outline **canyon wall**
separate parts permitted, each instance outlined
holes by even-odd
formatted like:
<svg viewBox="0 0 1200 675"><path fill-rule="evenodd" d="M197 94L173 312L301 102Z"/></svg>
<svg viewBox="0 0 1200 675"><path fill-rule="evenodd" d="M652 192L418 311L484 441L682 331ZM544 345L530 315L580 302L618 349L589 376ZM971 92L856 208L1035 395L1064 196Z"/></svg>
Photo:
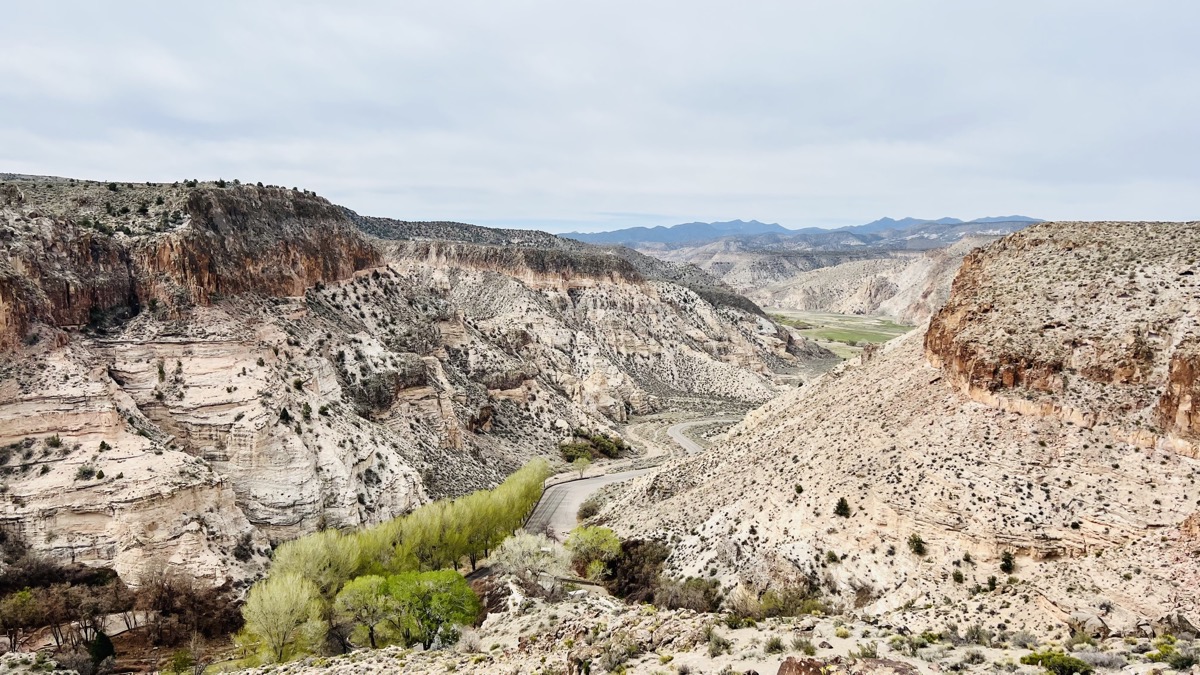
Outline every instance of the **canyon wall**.
<svg viewBox="0 0 1200 675"><path fill-rule="evenodd" d="M577 244L558 245L554 236L438 223L386 235L415 237L381 240L362 233L364 219L309 192L262 186L206 184L148 185L31 179L1 183L0 237L0 468L0 526L47 555L115 568L131 584L157 558L213 583L241 583L257 574L274 543L323 527L350 528L391 518L427 501L494 485L533 456L558 460L558 444L576 427L609 431L633 413L654 411L696 398L740 405L762 402L775 394L775 376L830 357L752 311L710 303L686 286L648 276L623 257Z"/></svg>

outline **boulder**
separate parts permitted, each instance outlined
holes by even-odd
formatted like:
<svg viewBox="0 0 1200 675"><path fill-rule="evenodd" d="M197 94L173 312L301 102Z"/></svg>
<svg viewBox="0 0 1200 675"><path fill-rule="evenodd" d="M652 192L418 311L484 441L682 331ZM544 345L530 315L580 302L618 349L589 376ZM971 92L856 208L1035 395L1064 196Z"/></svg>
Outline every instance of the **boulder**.
<svg viewBox="0 0 1200 675"><path fill-rule="evenodd" d="M1082 634L1095 639L1105 639L1109 636L1111 632L1107 624L1098 615L1088 612L1076 612L1070 616L1067 623L1073 634Z"/></svg>

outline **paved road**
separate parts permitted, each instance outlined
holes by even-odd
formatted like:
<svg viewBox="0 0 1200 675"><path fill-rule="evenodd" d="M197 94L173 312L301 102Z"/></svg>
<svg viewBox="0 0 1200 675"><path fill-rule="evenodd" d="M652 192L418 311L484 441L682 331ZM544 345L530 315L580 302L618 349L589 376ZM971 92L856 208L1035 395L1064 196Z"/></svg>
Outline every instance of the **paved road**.
<svg viewBox="0 0 1200 675"><path fill-rule="evenodd" d="M655 470L651 468L604 475L559 484L548 487L526 524L525 529L530 532L544 532L549 525L561 538L578 524L576 515L580 506L593 493L607 485L628 480Z"/></svg>
<svg viewBox="0 0 1200 675"><path fill-rule="evenodd" d="M694 420L675 424L668 428L667 432L670 438L677 444L684 449L685 453L689 455L698 454L703 451L702 447L684 433L689 429L693 427L710 424L715 422L736 421L740 418L705 418L707 419Z"/></svg>
<svg viewBox="0 0 1200 675"><path fill-rule="evenodd" d="M577 525L577 511L586 499L604 486L625 481L658 469L650 468L603 475L549 486L525 525L525 529L530 532L545 532L548 526L561 538ZM738 418L709 418L678 423L668 428L668 436L689 455L700 453L704 449L685 435L685 431L692 427L720 421L733 421Z"/></svg>

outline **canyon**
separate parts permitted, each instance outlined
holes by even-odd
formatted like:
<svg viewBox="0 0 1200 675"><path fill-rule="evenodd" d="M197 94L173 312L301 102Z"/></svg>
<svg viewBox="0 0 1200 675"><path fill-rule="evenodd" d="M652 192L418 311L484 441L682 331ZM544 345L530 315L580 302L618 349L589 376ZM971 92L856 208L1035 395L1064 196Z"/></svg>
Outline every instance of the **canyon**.
<svg viewBox="0 0 1200 675"><path fill-rule="evenodd" d="M821 664L870 672L910 672L953 666L944 647L908 647L912 635L997 635L994 660L1013 659L1013 636L1141 642L1196 633L1200 622L1200 397L1198 223L1028 222L1004 236L958 237L948 246L902 251L796 251L688 261L538 232L363 216L305 190L234 183L131 184L3 175L0 190L0 533L50 560L110 568L133 587L163 566L207 586L243 591L266 573L277 545L320 530L357 531L438 500L493 487L534 457L567 471L560 445L593 432L632 441L633 455L552 479L548 502L527 527L561 535L574 524L575 506L589 504L584 523L611 527L625 544L652 542L665 552L660 584L703 584L726 611L627 605L595 586L552 601L485 567L476 581L491 604L478 629L496 649L355 652L332 670L521 672L628 646L640 673L677 658L677 668L775 668L784 657L762 637L823 650ZM915 325L909 332L842 361L760 306L896 317ZM815 616L760 616L762 624L744 623L773 592L807 598ZM887 660L863 656L861 639L887 635ZM287 672L323 672L306 660Z"/></svg>
<svg viewBox="0 0 1200 675"><path fill-rule="evenodd" d="M428 501L494 485L534 455L557 459L558 444L575 428L610 430L630 417L701 398L755 405L773 397L783 377L818 372L836 359L769 320L751 303L701 271L534 233L362 217L304 190L228 183L120 184L8 175L0 186L0 347L1 527L45 556L112 567L132 584L157 559L215 585L245 583L261 573L273 544L317 529L377 523Z"/></svg>

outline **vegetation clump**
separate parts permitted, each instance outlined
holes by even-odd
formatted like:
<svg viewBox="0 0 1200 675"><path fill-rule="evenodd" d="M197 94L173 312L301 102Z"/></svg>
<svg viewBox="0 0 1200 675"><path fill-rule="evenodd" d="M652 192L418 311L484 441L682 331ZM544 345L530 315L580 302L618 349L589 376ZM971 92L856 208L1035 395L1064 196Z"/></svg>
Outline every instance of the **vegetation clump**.
<svg viewBox="0 0 1200 675"><path fill-rule="evenodd" d="M602 433L592 433L582 429L575 429L570 440L566 441L560 445L560 453L565 461L572 462L580 458L585 458L591 461L601 458L616 458L629 451L629 445L620 437L612 436Z"/></svg>
<svg viewBox="0 0 1200 675"><path fill-rule="evenodd" d="M520 528L540 497L549 469L545 461L534 460L492 490L482 490L458 499L433 502L385 523L350 533L325 530L279 545L270 575L252 588L243 611L247 629L238 638L243 647L265 661L284 661L331 644L342 652L354 647L393 644L431 646L452 644L458 638L455 625L471 623L479 610L478 600L457 568L466 561L473 567L494 551L498 565L529 535L510 536ZM527 558L514 565L529 565ZM541 540L531 546L540 551Z"/></svg>
<svg viewBox="0 0 1200 675"><path fill-rule="evenodd" d="M1093 667L1084 661L1061 652L1047 650L1042 652L1035 652L1021 657L1021 663L1027 665L1039 665L1052 675L1085 675L1093 672Z"/></svg>
<svg viewBox="0 0 1200 675"><path fill-rule="evenodd" d="M918 534L914 533L908 538L907 543L910 550L915 555L923 557L927 552L927 547L922 537Z"/></svg>
<svg viewBox="0 0 1200 675"><path fill-rule="evenodd" d="M570 532L564 544L572 556L572 562L578 574L592 580L601 579L607 572L607 564L621 553L621 542L613 531L606 527L597 527L579 526Z"/></svg>

